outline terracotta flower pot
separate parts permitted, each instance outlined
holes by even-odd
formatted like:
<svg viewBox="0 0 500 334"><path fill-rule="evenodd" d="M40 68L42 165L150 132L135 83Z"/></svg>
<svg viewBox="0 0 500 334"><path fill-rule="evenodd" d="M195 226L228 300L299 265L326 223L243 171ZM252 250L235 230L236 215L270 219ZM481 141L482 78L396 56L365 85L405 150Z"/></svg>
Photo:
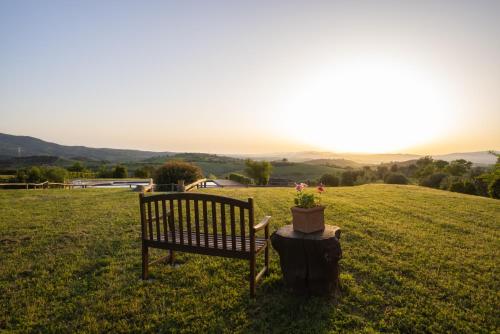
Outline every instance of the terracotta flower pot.
<svg viewBox="0 0 500 334"><path fill-rule="evenodd" d="M318 206L313 208L307 209L296 207L291 207L292 217L293 230L305 233L311 233L324 230L325 226L324 221L324 206Z"/></svg>

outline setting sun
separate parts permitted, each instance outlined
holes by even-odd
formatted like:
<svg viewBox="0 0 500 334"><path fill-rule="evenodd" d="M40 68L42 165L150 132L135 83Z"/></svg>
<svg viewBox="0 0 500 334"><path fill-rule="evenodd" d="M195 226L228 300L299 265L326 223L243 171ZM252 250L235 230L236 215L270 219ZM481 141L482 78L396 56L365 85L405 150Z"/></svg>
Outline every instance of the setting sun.
<svg viewBox="0 0 500 334"><path fill-rule="evenodd" d="M289 120L285 126L289 136L312 145L318 145L324 149L355 152L391 152L411 148L445 135L453 120L452 114L453 110L450 89L440 80L424 69L393 61L372 61L360 60L320 67L315 73L303 79L290 98L284 103L283 112L279 117ZM307 125L302 122L307 117Z"/></svg>

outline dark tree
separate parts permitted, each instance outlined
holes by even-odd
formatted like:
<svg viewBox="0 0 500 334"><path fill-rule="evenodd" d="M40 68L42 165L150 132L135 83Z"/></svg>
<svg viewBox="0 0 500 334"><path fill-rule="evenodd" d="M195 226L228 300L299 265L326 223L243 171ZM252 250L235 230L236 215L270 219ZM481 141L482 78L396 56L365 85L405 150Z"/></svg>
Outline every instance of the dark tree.
<svg viewBox="0 0 500 334"><path fill-rule="evenodd" d="M420 181L420 185L424 186L438 189L439 188L441 183L448 175L445 173L434 173L424 178Z"/></svg>
<svg viewBox="0 0 500 334"><path fill-rule="evenodd" d="M384 179L385 175L388 173L388 169L387 166L383 165L379 165L381 166L377 166L377 175L379 179Z"/></svg>
<svg viewBox="0 0 500 334"><path fill-rule="evenodd" d="M353 186L356 176L354 172L352 171L346 170L348 171L344 171L341 176L341 185L344 186Z"/></svg>
<svg viewBox="0 0 500 334"><path fill-rule="evenodd" d="M388 174L387 174L384 180L385 183L390 184L408 184L408 180L406 176L400 173L390 173Z"/></svg>
<svg viewBox="0 0 500 334"><path fill-rule="evenodd" d="M113 178L126 178L128 175L127 169L125 166L121 165L116 165L113 170L113 174L112 172Z"/></svg>
<svg viewBox="0 0 500 334"><path fill-rule="evenodd" d="M338 177L336 175L330 174L325 174L320 177L319 182L326 186L331 186L335 187L339 185L340 181Z"/></svg>
<svg viewBox="0 0 500 334"><path fill-rule="evenodd" d="M187 184L194 182L197 180L202 178L203 176L201 169L197 166L187 162L181 161L169 161L159 168L156 172L154 180L156 184L176 184L179 180L183 180Z"/></svg>
<svg viewBox="0 0 500 334"><path fill-rule="evenodd" d="M74 172L83 172L85 171L85 167L79 162L75 162L73 165L68 168L69 171Z"/></svg>
<svg viewBox="0 0 500 334"><path fill-rule="evenodd" d="M250 178L254 179L254 182L258 185L265 185L268 183L272 170L272 166L270 162L266 161L254 161L248 158L245 162L246 167L245 172Z"/></svg>

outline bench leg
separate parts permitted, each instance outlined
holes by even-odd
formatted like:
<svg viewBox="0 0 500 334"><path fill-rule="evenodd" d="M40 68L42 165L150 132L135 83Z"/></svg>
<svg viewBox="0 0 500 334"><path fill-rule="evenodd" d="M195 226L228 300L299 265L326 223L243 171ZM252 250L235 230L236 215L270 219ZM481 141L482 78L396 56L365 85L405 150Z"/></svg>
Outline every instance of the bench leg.
<svg viewBox="0 0 500 334"><path fill-rule="evenodd" d="M143 280L147 280L148 278L148 265L149 260L148 247L143 245L142 248L142 278Z"/></svg>
<svg viewBox="0 0 500 334"><path fill-rule="evenodd" d="M251 297L255 297L255 288L256 290L255 283L256 283L255 280L256 279L255 274L255 267L256 263L255 258L255 254L253 254L250 259L250 295Z"/></svg>
<svg viewBox="0 0 500 334"><path fill-rule="evenodd" d="M169 250L169 263L170 265L174 265L175 258L175 254L173 250Z"/></svg>
<svg viewBox="0 0 500 334"><path fill-rule="evenodd" d="M268 242L264 251L265 252L264 255L265 258L264 259L266 269L265 274L268 275L269 273L269 246L270 246L269 242Z"/></svg>

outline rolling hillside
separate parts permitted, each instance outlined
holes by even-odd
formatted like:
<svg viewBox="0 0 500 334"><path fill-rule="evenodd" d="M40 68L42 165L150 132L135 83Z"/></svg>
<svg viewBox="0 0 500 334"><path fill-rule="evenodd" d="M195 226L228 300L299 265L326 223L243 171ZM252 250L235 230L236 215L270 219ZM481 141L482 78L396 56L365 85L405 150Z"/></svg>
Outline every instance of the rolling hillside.
<svg viewBox="0 0 500 334"><path fill-rule="evenodd" d="M500 201L412 186L367 185L355 187L328 188L323 195L327 223L342 227L341 294L336 300L295 296L284 289L277 253L271 252L270 275L258 286L256 300L248 297L248 265L246 261L177 253L178 266L158 265L151 268L151 281L140 281L141 264L137 194L128 190L87 189L80 191L58 190L20 190L0 191L0 253L2 257L0 275L0 332L169 332L266 333L270 332L303 333L372 333L377 332L488 333L498 331L500 235ZM294 190L290 188L242 188L238 189L213 189L206 192L245 199L251 196L255 199L257 220L266 214L272 215L271 232L289 222ZM155 258L165 254L159 251L152 254Z"/></svg>
<svg viewBox="0 0 500 334"><path fill-rule="evenodd" d="M160 155L166 155L170 153L166 152L154 152L135 150L129 150L105 148L93 148L82 146L67 146L49 142L29 136L17 136L0 133L0 156L8 157L27 156L39 156L43 155L56 156L67 159L82 158L94 160L101 160L113 162L118 162L137 161Z"/></svg>

